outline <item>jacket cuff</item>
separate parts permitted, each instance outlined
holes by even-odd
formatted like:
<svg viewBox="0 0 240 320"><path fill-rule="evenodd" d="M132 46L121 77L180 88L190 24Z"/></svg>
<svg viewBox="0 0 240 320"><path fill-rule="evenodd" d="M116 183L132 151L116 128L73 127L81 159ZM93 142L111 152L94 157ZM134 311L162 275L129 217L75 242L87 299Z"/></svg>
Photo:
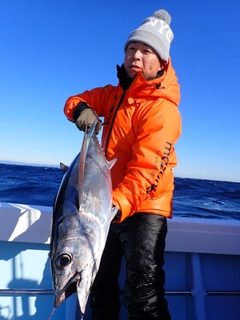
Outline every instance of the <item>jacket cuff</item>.
<svg viewBox="0 0 240 320"><path fill-rule="evenodd" d="M113 190L112 196L113 198L113 205L114 205L119 208L120 212L121 210L121 215L119 220L113 222L117 222L119 223L123 221L123 220L131 215L132 207L132 206L128 201L124 195L117 190Z"/></svg>
<svg viewBox="0 0 240 320"><path fill-rule="evenodd" d="M73 116L74 121L76 121L82 112L82 111L86 109L90 109L90 108L87 104L86 102L79 102L75 107L73 110L72 116Z"/></svg>

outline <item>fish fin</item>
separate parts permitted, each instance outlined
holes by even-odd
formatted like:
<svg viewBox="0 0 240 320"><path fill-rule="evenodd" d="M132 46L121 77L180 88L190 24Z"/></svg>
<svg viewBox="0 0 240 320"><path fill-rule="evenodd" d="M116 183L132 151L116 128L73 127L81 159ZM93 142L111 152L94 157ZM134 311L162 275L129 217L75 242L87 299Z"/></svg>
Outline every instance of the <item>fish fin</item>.
<svg viewBox="0 0 240 320"><path fill-rule="evenodd" d="M118 159L118 157L115 158L110 161L106 161L108 162L109 169L110 169L114 166Z"/></svg>
<svg viewBox="0 0 240 320"><path fill-rule="evenodd" d="M60 163L60 167L61 171L65 174L68 170L70 168L61 162Z"/></svg>
<svg viewBox="0 0 240 320"><path fill-rule="evenodd" d="M119 209L117 208L119 207L113 206L112 205L111 214L111 220L114 219L114 218L116 215Z"/></svg>
<svg viewBox="0 0 240 320"><path fill-rule="evenodd" d="M76 290L79 306L82 317L83 316L85 312L86 307L92 281L91 273L89 271L89 267L88 267L82 271L81 276L81 280L78 284L77 282Z"/></svg>

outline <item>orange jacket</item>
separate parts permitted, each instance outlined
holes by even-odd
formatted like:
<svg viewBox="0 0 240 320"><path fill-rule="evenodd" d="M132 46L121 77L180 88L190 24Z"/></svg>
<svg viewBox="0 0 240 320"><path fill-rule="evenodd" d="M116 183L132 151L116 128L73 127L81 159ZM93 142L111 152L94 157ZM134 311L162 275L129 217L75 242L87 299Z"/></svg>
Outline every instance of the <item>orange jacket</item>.
<svg viewBox="0 0 240 320"><path fill-rule="evenodd" d="M113 203L118 206L122 213L121 221L137 212L147 212L162 215L166 217L172 217L172 200L174 185L172 169L177 163L174 145L181 133L181 117L177 107L180 101L180 88L170 60L162 77L147 81L141 71L133 81L130 87L125 93L120 85L116 86L109 85L102 88L96 88L78 95L70 97L65 104L64 112L68 119L73 121L72 113L75 106L80 102L87 102L96 112L100 117L104 117L104 123L102 137L102 144L108 161L118 156L118 160L111 170L113 189Z"/></svg>

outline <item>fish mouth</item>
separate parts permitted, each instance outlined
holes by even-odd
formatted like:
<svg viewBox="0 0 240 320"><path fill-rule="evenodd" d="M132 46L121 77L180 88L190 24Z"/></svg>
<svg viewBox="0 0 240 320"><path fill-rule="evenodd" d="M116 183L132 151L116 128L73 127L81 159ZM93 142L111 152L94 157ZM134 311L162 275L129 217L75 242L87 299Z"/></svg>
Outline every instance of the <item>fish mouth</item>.
<svg viewBox="0 0 240 320"><path fill-rule="evenodd" d="M77 291L76 290L76 289L79 284L81 280L81 277L79 273L78 272L75 276L70 279L70 280L63 289L59 290L55 293L54 306L55 308L59 306L61 304L70 296Z"/></svg>

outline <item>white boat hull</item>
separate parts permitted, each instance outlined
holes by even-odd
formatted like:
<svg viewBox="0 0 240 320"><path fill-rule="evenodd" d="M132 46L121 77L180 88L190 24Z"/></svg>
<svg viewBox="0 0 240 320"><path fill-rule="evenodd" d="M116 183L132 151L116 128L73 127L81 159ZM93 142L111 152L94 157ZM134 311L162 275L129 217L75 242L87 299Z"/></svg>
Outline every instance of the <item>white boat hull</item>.
<svg viewBox="0 0 240 320"><path fill-rule="evenodd" d="M172 320L219 320L240 319L240 221L230 220L220 220L194 219L176 217L168 221L169 229L166 248L165 261L166 283L165 288L170 311L172 316ZM53 305L53 293L49 259L48 258L51 217L51 208L18 204L0 203L0 268L1 272L0 283L0 320L19 319L26 320L30 318L34 320L48 319L52 311ZM76 297L74 294L53 313L52 320L78 320L78 307ZM119 278L122 292L124 287L124 265ZM126 310L123 306L121 312L121 320L127 319ZM88 307L84 320L90 320L90 311Z"/></svg>

